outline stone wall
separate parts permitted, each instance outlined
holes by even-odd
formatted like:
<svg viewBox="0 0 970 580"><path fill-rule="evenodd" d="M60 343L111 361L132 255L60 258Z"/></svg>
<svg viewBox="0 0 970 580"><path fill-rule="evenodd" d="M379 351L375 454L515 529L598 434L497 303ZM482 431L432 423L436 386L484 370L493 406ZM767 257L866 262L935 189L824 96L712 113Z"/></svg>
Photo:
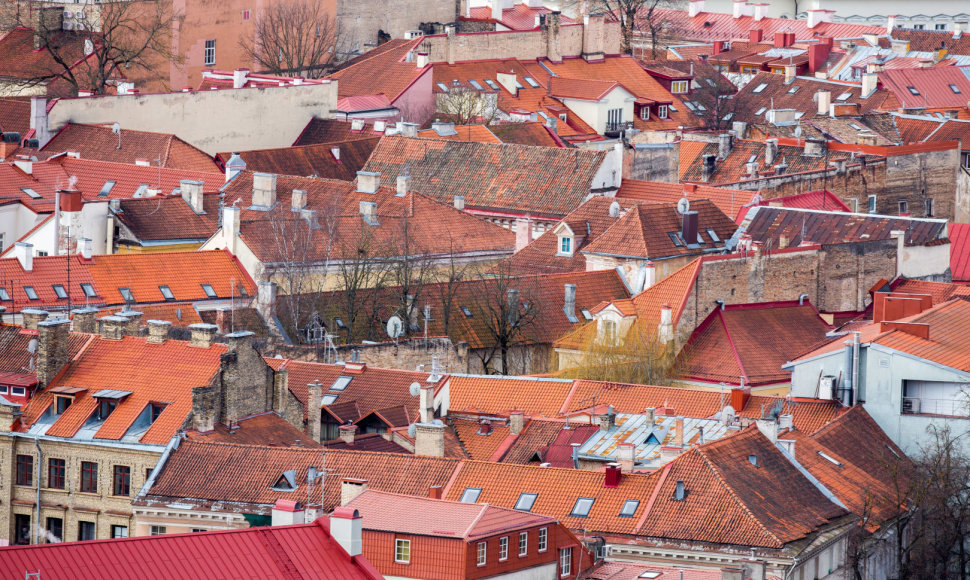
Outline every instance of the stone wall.
<svg viewBox="0 0 970 580"><path fill-rule="evenodd" d="M434 337L429 339L417 338L395 342L374 343L336 346L336 358L324 349L312 346L300 346L270 343L260 347L266 357L278 356L289 359L309 362L330 363L340 360L350 360L356 351L360 361L370 366L402 370L414 370L421 367L427 371L431 370L432 357L437 355L442 372L468 372L469 355L467 342L454 345L447 337Z"/></svg>
<svg viewBox="0 0 970 580"><path fill-rule="evenodd" d="M378 31L389 34L391 38L403 38L406 31L422 29L422 23L453 23L456 18L456 0L337 0L336 7L341 49L365 51L378 42Z"/></svg>

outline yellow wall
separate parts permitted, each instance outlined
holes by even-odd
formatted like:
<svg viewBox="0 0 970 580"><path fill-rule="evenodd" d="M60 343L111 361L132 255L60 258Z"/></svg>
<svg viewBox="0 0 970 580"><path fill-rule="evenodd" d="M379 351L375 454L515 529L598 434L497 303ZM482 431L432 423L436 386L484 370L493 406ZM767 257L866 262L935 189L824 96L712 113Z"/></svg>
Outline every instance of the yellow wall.
<svg viewBox="0 0 970 580"><path fill-rule="evenodd" d="M150 246L145 246L122 244L116 245L115 253L119 254L140 253L158 253L171 252L196 251L201 247L202 243L186 243L182 244L177 244Z"/></svg>

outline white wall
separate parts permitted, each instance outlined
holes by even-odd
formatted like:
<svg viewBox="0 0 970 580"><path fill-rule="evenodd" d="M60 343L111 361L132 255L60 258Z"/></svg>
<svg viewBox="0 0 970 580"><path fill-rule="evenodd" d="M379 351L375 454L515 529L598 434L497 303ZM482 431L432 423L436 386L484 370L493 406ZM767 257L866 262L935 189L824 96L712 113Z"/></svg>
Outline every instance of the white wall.
<svg viewBox="0 0 970 580"><path fill-rule="evenodd" d="M2 250L5 251L9 248L40 221L45 216L39 216L21 203L0 206L0 236L2 236Z"/></svg>
<svg viewBox="0 0 970 580"><path fill-rule="evenodd" d="M567 98L559 98L562 102L585 122L595 129L597 133L602 134L607 130L608 110L619 108L623 110L622 122L634 122L634 96L623 88L617 87L599 101L595 101Z"/></svg>

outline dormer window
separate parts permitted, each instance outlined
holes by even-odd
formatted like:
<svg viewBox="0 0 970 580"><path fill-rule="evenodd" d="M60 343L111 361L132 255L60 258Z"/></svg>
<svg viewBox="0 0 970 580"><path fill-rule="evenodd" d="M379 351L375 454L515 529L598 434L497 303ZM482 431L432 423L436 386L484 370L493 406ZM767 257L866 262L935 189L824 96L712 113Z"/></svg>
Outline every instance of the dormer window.
<svg viewBox="0 0 970 580"><path fill-rule="evenodd" d="M276 491L294 491L297 489L296 480L296 474L295 470L288 470L280 475L271 488Z"/></svg>
<svg viewBox="0 0 970 580"><path fill-rule="evenodd" d="M600 322L603 332L603 342L606 344L616 344L617 334L617 324L615 321L603 319Z"/></svg>
<svg viewBox="0 0 970 580"><path fill-rule="evenodd" d="M98 416L99 420L105 420L114 411L117 406L117 401L105 399L101 399L99 403L98 412Z"/></svg>
<svg viewBox="0 0 970 580"><path fill-rule="evenodd" d="M560 236L558 239L559 242L558 247L558 254L565 256L573 256L573 238L570 236Z"/></svg>
<svg viewBox="0 0 970 580"><path fill-rule="evenodd" d="M60 415L64 413L74 400L74 396L55 396L55 414Z"/></svg>
<svg viewBox="0 0 970 580"><path fill-rule="evenodd" d="M640 110L640 118L643 120L649 120L650 116L650 108L647 106L643 106Z"/></svg>
<svg viewBox="0 0 970 580"><path fill-rule="evenodd" d="M668 106L666 105L659 105L657 114L659 119L664 119L668 118Z"/></svg>
<svg viewBox="0 0 970 580"><path fill-rule="evenodd" d="M676 94L682 94L688 92L688 81L684 80L678 81L672 81L671 86L671 93Z"/></svg>

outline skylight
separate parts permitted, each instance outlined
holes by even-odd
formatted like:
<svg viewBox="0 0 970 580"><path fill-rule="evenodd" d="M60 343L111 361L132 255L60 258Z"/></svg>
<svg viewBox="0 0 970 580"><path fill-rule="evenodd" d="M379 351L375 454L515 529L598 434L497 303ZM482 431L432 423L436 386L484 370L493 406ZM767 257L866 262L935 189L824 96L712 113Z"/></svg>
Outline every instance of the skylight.
<svg viewBox="0 0 970 580"><path fill-rule="evenodd" d="M842 465L839 461L827 454L821 451L817 451L818 455L837 466L837 467L841 467Z"/></svg>
<svg viewBox="0 0 970 580"><path fill-rule="evenodd" d="M708 78L705 79L709 86L714 87L715 85L714 81L712 79Z"/></svg>
<svg viewBox="0 0 970 580"><path fill-rule="evenodd" d="M538 496L536 493L527 493L523 492L519 497L514 507L514 509L522 511L531 511L534 504Z"/></svg>
<svg viewBox="0 0 970 580"><path fill-rule="evenodd" d="M499 90L499 86L493 79L487 78L483 80L491 89L495 90Z"/></svg>
<svg viewBox="0 0 970 580"><path fill-rule="evenodd" d="M54 284L52 287L58 299L65 299L69 297L63 285L58 284Z"/></svg>
<svg viewBox="0 0 970 580"><path fill-rule="evenodd" d="M118 289L118 290L124 300L129 303L134 302L133 295L128 287L122 287Z"/></svg>
<svg viewBox="0 0 970 580"><path fill-rule="evenodd" d="M768 84L766 83L760 83L752 92L756 94L760 94L762 92L767 88Z"/></svg>
<svg viewBox="0 0 970 580"><path fill-rule="evenodd" d="M339 395L335 394L327 394L322 397L322 405L326 405L334 403L337 399Z"/></svg>
<svg viewBox="0 0 970 580"><path fill-rule="evenodd" d="M38 199L42 197L42 196L33 189L29 187L24 187L20 189L29 196L34 199Z"/></svg>
<svg viewBox="0 0 970 580"><path fill-rule="evenodd" d="M639 505L640 501L635 499L627 499L624 503L620 513L618 517L633 517Z"/></svg>
<svg viewBox="0 0 970 580"><path fill-rule="evenodd" d="M860 126L854 123L849 123L849 126L854 129L857 130L862 130L864 129Z"/></svg>
<svg viewBox="0 0 970 580"><path fill-rule="evenodd" d="M692 102L688 101L684 101L684 103L687 107L689 110L693 111L696 109L695 108Z"/></svg>
<svg viewBox="0 0 970 580"><path fill-rule="evenodd" d="M212 298L218 297L213 288L211 284L200 284L203 290L207 297Z"/></svg>
<svg viewBox="0 0 970 580"><path fill-rule="evenodd" d="M8 291L4 288L0 288L0 300L5 301L9 301L10 297Z"/></svg>
<svg viewBox="0 0 970 580"><path fill-rule="evenodd" d="M449 92L449 89L444 83L440 82L436 82L437 86L444 92Z"/></svg>
<svg viewBox="0 0 970 580"><path fill-rule="evenodd" d="M584 318L588 321L594 320L589 310L585 308L581 309L581 311Z"/></svg>
<svg viewBox="0 0 970 580"><path fill-rule="evenodd" d="M725 115L724 114L723 120L725 121L729 121L733 118L734 114L733 112L730 112Z"/></svg>
<svg viewBox="0 0 970 580"><path fill-rule="evenodd" d="M668 235L675 247L683 247L684 244L677 234L673 232L668 232L667 236Z"/></svg>
<svg viewBox="0 0 970 580"><path fill-rule="evenodd" d="M848 100L851 96L851 92L846 92L841 94L835 99L839 101L844 101Z"/></svg>
<svg viewBox="0 0 970 580"><path fill-rule="evenodd" d="M89 283L81 283L80 286L86 297L95 297L96 293L94 290L93 285Z"/></svg>
<svg viewBox="0 0 970 580"><path fill-rule="evenodd" d="M339 376L332 385L329 390L334 391L343 391L351 382L353 377L349 376Z"/></svg>
<svg viewBox="0 0 970 580"><path fill-rule="evenodd" d="M717 243L721 241L714 230L709 228L705 230L714 243Z"/></svg>
<svg viewBox="0 0 970 580"><path fill-rule="evenodd" d="M576 500L575 504L569 515L573 517L588 517L593 504L595 500L594 498L581 497Z"/></svg>
<svg viewBox="0 0 970 580"><path fill-rule="evenodd" d="M40 300L36 292L32 286L24 286L23 288L29 300Z"/></svg>
<svg viewBox="0 0 970 580"><path fill-rule="evenodd" d="M159 289L164 298L169 301L174 300L174 295L171 290L169 286L161 285L160 284Z"/></svg>
<svg viewBox="0 0 970 580"><path fill-rule="evenodd" d="M801 87L797 85L793 85L788 91L788 94L794 94L798 92L799 91Z"/></svg>
<svg viewBox="0 0 970 580"><path fill-rule="evenodd" d="M659 578L662 574L661 572L651 571L645 571L638 576L638 578L650 579L654 579Z"/></svg>
<svg viewBox="0 0 970 580"><path fill-rule="evenodd" d="M341 317L335 317L335 323L339 329L346 329L346 326L343 321Z"/></svg>
<svg viewBox="0 0 970 580"><path fill-rule="evenodd" d="M755 113L756 116L759 116L767 110L767 107L760 107Z"/></svg>
<svg viewBox="0 0 970 580"><path fill-rule="evenodd" d="M471 318L472 314L468 307L462 305L461 307L460 305L460 309L465 317L467 318Z"/></svg>
<svg viewBox="0 0 970 580"><path fill-rule="evenodd" d="M461 496L459 501L463 503L475 503L480 495L482 490L481 488L466 487Z"/></svg>
<svg viewBox="0 0 970 580"><path fill-rule="evenodd" d="M531 77L525 75L524 79L525 81L530 87L535 88L539 88L540 85Z"/></svg>
<svg viewBox="0 0 970 580"><path fill-rule="evenodd" d="M133 195L134 198L139 198L143 197L147 190L148 190L149 186L148 184L141 184L136 190Z"/></svg>
<svg viewBox="0 0 970 580"><path fill-rule="evenodd" d="M115 185L116 185L116 181L112 180L109 180L105 182L98 195L100 197L107 197L110 193Z"/></svg>
<svg viewBox="0 0 970 580"><path fill-rule="evenodd" d="M961 94L961 90L960 89L957 85L953 84L948 85L952 92L956 94Z"/></svg>
<svg viewBox="0 0 970 580"><path fill-rule="evenodd" d="M696 108L700 111L705 111L706 109L706 107L702 104L698 102L699 103L695 103Z"/></svg>
<svg viewBox="0 0 970 580"><path fill-rule="evenodd" d="M471 79L467 82L474 88L479 91L483 91L485 89L484 88L477 80Z"/></svg>
<svg viewBox="0 0 970 580"><path fill-rule="evenodd" d="M912 94L918 96L920 95L919 91L913 86L907 86L907 88L911 93Z"/></svg>
<svg viewBox="0 0 970 580"><path fill-rule="evenodd" d="M668 104L670 105L667 105L668 109L673 112L677 112L677 111L676 107L672 104Z"/></svg>

